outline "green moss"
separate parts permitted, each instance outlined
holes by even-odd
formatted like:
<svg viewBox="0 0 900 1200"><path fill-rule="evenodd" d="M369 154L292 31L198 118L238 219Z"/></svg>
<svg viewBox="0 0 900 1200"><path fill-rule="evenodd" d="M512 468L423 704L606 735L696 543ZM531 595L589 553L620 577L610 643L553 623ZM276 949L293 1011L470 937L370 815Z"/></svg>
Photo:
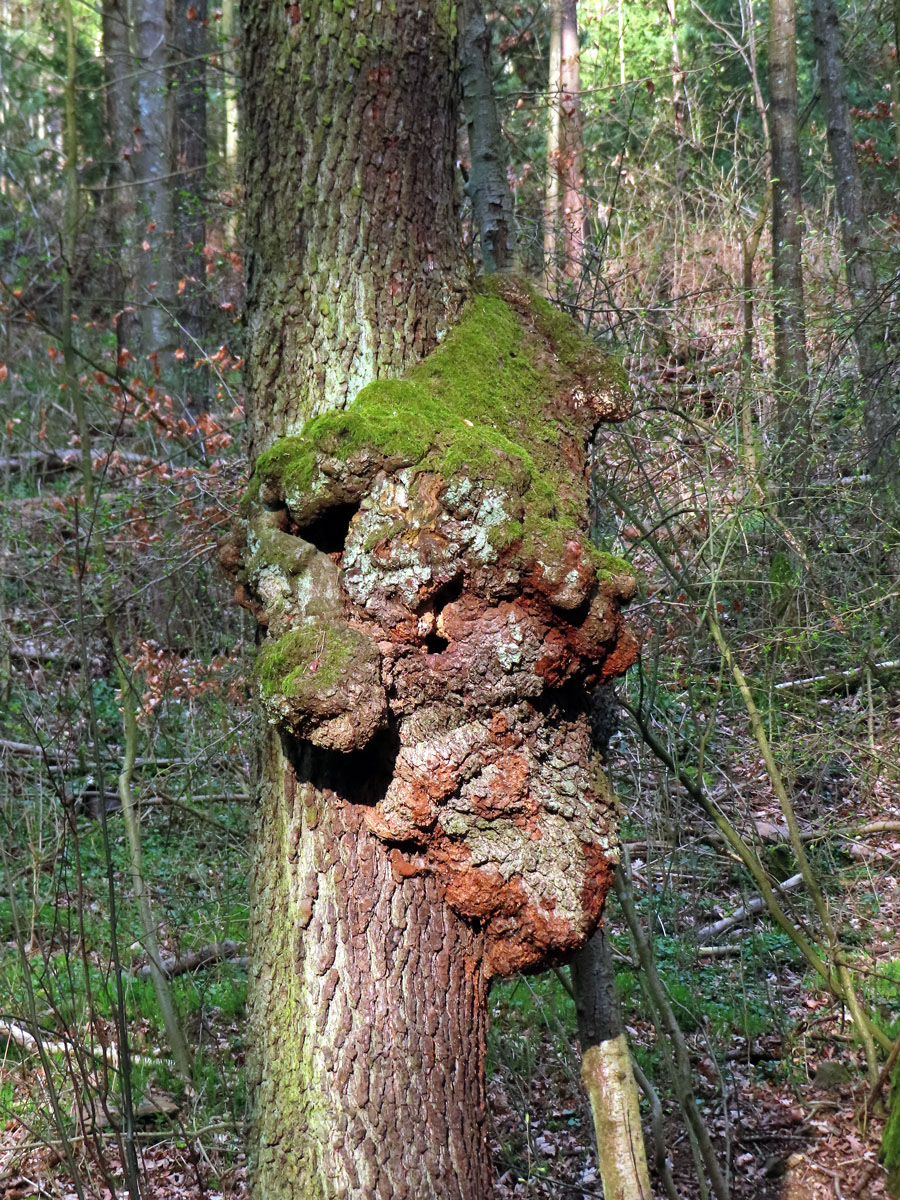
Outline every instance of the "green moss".
<svg viewBox="0 0 900 1200"><path fill-rule="evenodd" d="M594 548L592 557L595 565L597 575L600 580L608 579L620 575L634 575L634 568L626 559Z"/></svg>
<svg viewBox="0 0 900 1200"><path fill-rule="evenodd" d="M271 642L264 643L256 660L255 669L264 699L278 694L297 699L309 692L322 692L335 683L357 655L359 634L337 623L309 621Z"/></svg>
<svg viewBox="0 0 900 1200"><path fill-rule="evenodd" d="M526 516L523 528L512 514L506 528L492 531L494 545L510 545L521 538L549 552L580 526L586 497L560 450L560 427L567 417L547 411L548 401L580 378L595 381L607 361L574 321L523 284L514 285L527 299L529 312L524 318L499 294L510 281L487 279L443 343L402 379L377 380L364 388L346 410L325 413L309 421L301 436L282 439L259 457L254 480L255 498L263 481L279 486L290 499L315 488L318 456L346 460L369 451L392 467L409 466L439 473L449 480L466 475L522 496ZM613 387L625 386L620 366L608 367Z"/></svg>
<svg viewBox="0 0 900 1200"><path fill-rule="evenodd" d="M303 568L306 556L306 547L295 538L277 529L267 527L261 522L257 522L254 530L259 547L247 565L247 570L251 575L253 571L262 567L274 567L280 570L288 577L298 574Z"/></svg>

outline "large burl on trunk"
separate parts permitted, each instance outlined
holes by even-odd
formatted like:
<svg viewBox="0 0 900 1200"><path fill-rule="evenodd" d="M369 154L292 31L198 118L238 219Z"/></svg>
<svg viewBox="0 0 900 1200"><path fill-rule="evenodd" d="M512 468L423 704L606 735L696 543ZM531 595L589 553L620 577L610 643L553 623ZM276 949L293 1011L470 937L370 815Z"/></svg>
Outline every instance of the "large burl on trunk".
<svg viewBox="0 0 900 1200"><path fill-rule="evenodd" d="M588 696L597 685L631 665L636 647L619 611L635 587L627 564L595 550L587 536L587 447L598 422L625 416L629 397L616 368L584 339L575 324L513 278L495 277L473 298L444 343L403 378L370 383L348 409L313 418L301 435L282 439L260 456L248 500L240 596L267 629L257 666L263 710L284 735L316 746L333 770L367 779L363 816L369 831L390 847L397 876L433 876L450 908L484 935L484 977L545 966L579 947L596 926L610 881L615 819L604 777L592 755Z"/></svg>
<svg viewBox="0 0 900 1200"><path fill-rule="evenodd" d="M597 919L609 877L614 821L607 794L590 758L586 695L594 683L625 668L634 652L617 610L632 585L626 565L594 554L586 535L585 447L597 420L625 415L622 383L570 322L515 281L495 282L474 293L456 208L458 103L456 6L444 0L308 0L304 4L241 0L248 289L246 378L253 478L244 510L242 543L226 553L245 602L265 628L257 667L265 715L256 780L260 810L251 873L248 1082L252 1115L250 1143L254 1200L485 1200L491 1189L483 1067L487 989L492 975L554 960L581 942Z"/></svg>

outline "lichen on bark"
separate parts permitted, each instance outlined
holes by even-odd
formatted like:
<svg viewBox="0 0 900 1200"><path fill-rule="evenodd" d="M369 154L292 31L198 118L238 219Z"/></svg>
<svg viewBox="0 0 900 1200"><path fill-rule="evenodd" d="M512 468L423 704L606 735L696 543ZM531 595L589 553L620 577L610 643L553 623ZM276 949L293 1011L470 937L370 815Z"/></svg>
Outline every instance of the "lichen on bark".
<svg viewBox="0 0 900 1200"><path fill-rule="evenodd" d="M434 875L452 909L485 933L487 975L539 967L578 947L597 922L614 860L614 813L604 777L592 758L587 698L591 689L630 666L636 647L619 611L635 588L627 563L596 552L587 534L587 447L598 422L626 417L630 398L620 369L520 279L499 276L486 281L440 346L402 378L371 382L346 409L319 415L260 455L244 507L245 544L234 567L240 598L267 629L257 669L263 708L278 729L327 751L360 752L373 745L393 759L384 785L364 813L369 830L392 847L398 873Z"/></svg>

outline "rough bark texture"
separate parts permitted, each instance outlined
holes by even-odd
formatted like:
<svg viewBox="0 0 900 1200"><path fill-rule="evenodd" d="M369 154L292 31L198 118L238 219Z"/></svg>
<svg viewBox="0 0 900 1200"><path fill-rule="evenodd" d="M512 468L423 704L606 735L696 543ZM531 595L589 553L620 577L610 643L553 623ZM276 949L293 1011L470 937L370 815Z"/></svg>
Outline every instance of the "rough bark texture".
<svg viewBox="0 0 900 1200"><path fill-rule="evenodd" d="M243 3L249 304L248 386L255 473L244 507L243 542L224 552L240 594L265 629L257 674L269 731L263 746L250 953L254 1187L260 1198L384 1197L483 1200L491 1188L484 1128L484 1000L491 973L545 960L586 936L608 884L612 818L593 782L578 694L590 678L625 667L634 653L616 606L632 585L625 563L594 560L587 542L584 446L594 421L624 413L622 386L548 306L535 312L527 291L477 296L457 321L471 290L453 203L457 83L454 74L456 19L451 6L437 3L275 5Z"/></svg>
<svg viewBox="0 0 900 1200"><path fill-rule="evenodd" d="M808 416L805 403L808 373L806 349L802 264L802 202L797 100L796 21L794 0L772 0L769 12L769 72L772 179L772 213L775 375L778 392L778 439L788 476L797 479L802 473L802 453L808 442Z"/></svg>
<svg viewBox="0 0 900 1200"><path fill-rule="evenodd" d="M323 415L261 456L247 501L247 542L238 571L242 599L269 631L257 667L265 712L280 728L325 750L351 754L373 746L394 758L384 788L366 812L367 827L398 850L398 870L435 874L455 912L485 928L487 974L534 968L577 948L595 925L608 887L614 820L602 771L592 753L588 697L595 686L629 666L636 649L618 610L635 586L626 564L594 551L587 536L586 447L598 420L624 417L629 400L620 380L571 322L514 279L497 277L493 294L477 296L443 345L404 378L369 385L346 412Z"/></svg>
<svg viewBox="0 0 900 1200"><path fill-rule="evenodd" d="M436 880L421 876L407 878L394 869L388 848L364 830L365 801L374 799L383 769L376 747L369 756L339 756L305 744L294 746L287 762L276 739L269 740L263 765L262 824L256 848L252 902L254 1070L251 1080L258 1123L255 1166L256 1194L266 1200L320 1197L482 1199L491 1191L484 1137L485 1103L483 1072L486 982L481 968L483 935L461 921L443 904Z"/></svg>
<svg viewBox="0 0 900 1200"><path fill-rule="evenodd" d="M280 436L298 433L310 415L348 404L363 385L379 375L397 373L430 350L450 325L469 289L468 271L457 238L454 180L458 104L455 73L455 15L450 4L435 0L421 7L364 0L353 6L324 3L277 5L250 2L244 18L245 178L248 239L249 379L267 402L255 405L250 420L254 452Z"/></svg>
<svg viewBox="0 0 900 1200"><path fill-rule="evenodd" d="M875 271L871 254L870 237L844 75L840 25L834 0L813 0L814 32L821 84L827 111L827 136L840 221L845 267L853 310L854 338L864 392L864 409L869 466L875 469L888 450L894 429L891 399L885 376L886 366L879 348L883 343L883 332L878 329L878 302Z"/></svg>

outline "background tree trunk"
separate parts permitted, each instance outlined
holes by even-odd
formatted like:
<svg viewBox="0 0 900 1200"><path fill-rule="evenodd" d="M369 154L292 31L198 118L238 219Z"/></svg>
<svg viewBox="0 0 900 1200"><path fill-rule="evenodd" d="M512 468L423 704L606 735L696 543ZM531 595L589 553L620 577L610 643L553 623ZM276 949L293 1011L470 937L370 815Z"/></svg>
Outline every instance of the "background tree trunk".
<svg viewBox="0 0 900 1200"><path fill-rule="evenodd" d="M104 119L109 159L104 200L112 292L110 302L117 313L116 327L118 348L133 351L140 337L139 316L133 305L135 281L134 203L134 162L135 146L133 88L135 61L131 46L131 25L127 0L104 0L101 17L104 72Z"/></svg>
<svg viewBox="0 0 900 1200"><path fill-rule="evenodd" d="M155 375L171 388L174 374L174 352L177 346L174 318L175 291L174 280L172 177L170 168L172 139L171 109L169 89L168 27L165 0L141 0L135 10L135 45L138 71L135 88L136 138L139 148L136 158L137 183L135 249L143 354L151 357Z"/></svg>
<svg viewBox="0 0 900 1200"><path fill-rule="evenodd" d="M597 1141L599 1167L605 1200L649 1200L652 1195L640 1116L638 1093L632 1068L627 1036L621 1014L611 952L606 931L601 927L571 961L571 969L582 1054L582 1077L591 1105Z"/></svg>
<svg viewBox="0 0 900 1200"><path fill-rule="evenodd" d="M578 279L582 271L584 254L586 218L584 191L584 155L580 73L580 55L577 10L577 0L563 0L561 37L562 43L560 86L563 121L562 130L561 186L562 198L562 224L565 248L564 272L570 279Z"/></svg>
<svg viewBox="0 0 900 1200"><path fill-rule="evenodd" d="M491 32L485 21L481 0L468 0L460 6L460 67L469 144L471 177L468 190L472 198L474 222L479 234L483 266L486 271L504 270L512 266L515 253L515 232L512 197L507 176L503 139L493 87L491 44Z"/></svg>
<svg viewBox="0 0 900 1200"><path fill-rule="evenodd" d="M802 202L798 120L795 0L771 0L768 37L772 179L772 237L775 371L778 437L784 477L797 484L804 474L804 452L809 440L806 398L808 380L802 264Z"/></svg>
<svg viewBox="0 0 900 1200"><path fill-rule="evenodd" d="M819 75L827 112L827 138L832 165L846 271L852 306L854 337L864 398L864 418L869 468L874 469L889 456L893 422L890 396L884 377L886 366L878 347L884 340L878 328L879 306L868 224L845 83L840 27L834 0L813 0L814 35L819 66Z"/></svg>
<svg viewBox="0 0 900 1200"><path fill-rule="evenodd" d="M194 368L194 362L200 356L207 329L207 307L205 243L206 235L207 98L206 94L207 0L174 0L175 70L174 75L175 131L175 157L173 181L176 270L178 277L175 316L185 354L182 364L180 390L183 402L189 412L195 413L205 408L209 385L209 367Z"/></svg>
<svg viewBox="0 0 900 1200"><path fill-rule="evenodd" d="M550 0L550 28L548 90L549 105L547 135L547 169L544 202L544 262L546 291L552 292L556 284L561 201L560 173L560 163L563 151L562 134L563 121L561 68L562 64L562 33L564 0Z"/></svg>
<svg viewBox="0 0 900 1200"><path fill-rule="evenodd" d="M580 91L580 57L576 0L552 0L549 85L551 107L547 146L547 172L545 230L545 257L548 273L548 287L554 288L558 270L571 279L577 279L582 271L585 237L585 224L582 118Z"/></svg>

